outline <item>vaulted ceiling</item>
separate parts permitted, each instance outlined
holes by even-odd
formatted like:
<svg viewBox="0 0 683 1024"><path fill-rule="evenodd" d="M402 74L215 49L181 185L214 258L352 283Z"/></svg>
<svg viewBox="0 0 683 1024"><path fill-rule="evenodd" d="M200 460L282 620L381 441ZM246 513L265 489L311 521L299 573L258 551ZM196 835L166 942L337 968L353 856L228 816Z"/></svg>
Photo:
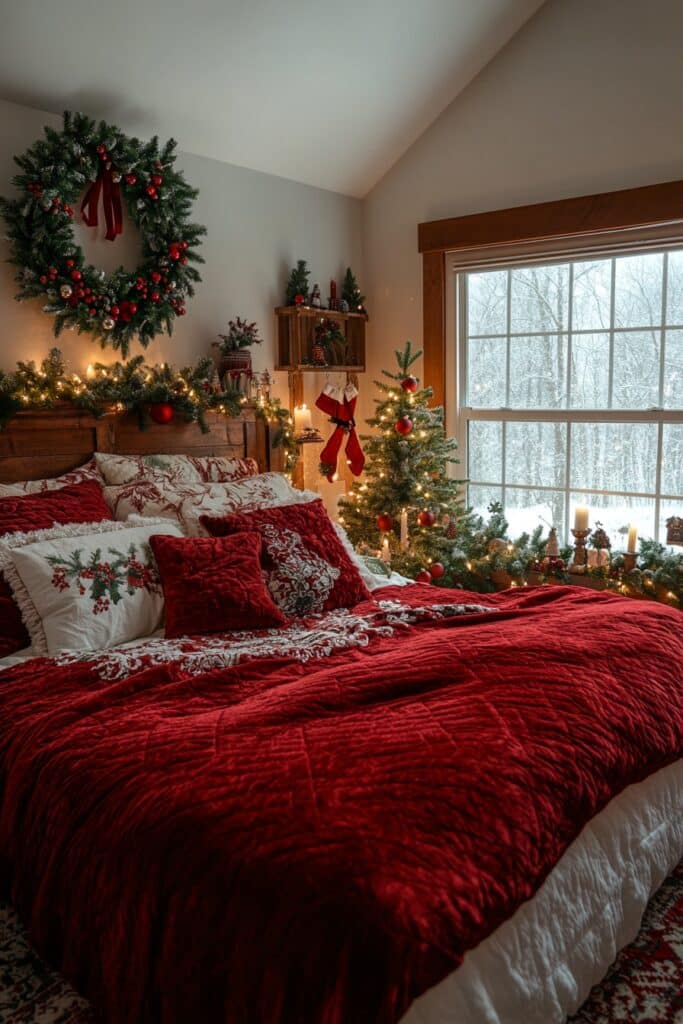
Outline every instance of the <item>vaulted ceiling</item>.
<svg viewBox="0 0 683 1024"><path fill-rule="evenodd" d="M0 36L0 97L53 112L76 108L116 123L131 134L174 136L183 150L355 196L363 196L525 22L544 0L302 0L100 0L24 0L4 6Z"/></svg>

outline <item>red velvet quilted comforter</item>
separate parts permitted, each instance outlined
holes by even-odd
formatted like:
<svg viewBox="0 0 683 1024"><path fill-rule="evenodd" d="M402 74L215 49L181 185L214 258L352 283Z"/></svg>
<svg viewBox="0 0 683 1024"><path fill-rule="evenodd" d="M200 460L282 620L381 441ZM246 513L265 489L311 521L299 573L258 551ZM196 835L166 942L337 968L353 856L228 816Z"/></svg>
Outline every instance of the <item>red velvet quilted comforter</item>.
<svg viewBox="0 0 683 1024"><path fill-rule="evenodd" d="M397 1021L413 998L457 967L464 955L529 898L584 824L621 789L681 755L683 735L683 616L670 608L567 588L528 590L487 597L416 587L375 592L387 604L334 613L307 655L305 630L291 637L293 657L262 640L259 658L225 665L214 637L212 648L152 647L149 654L122 654L75 663L40 659L0 674L0 857L12 896L37 945L94 1003L104 1022L184 1024L378 1024ZM494 613L457 614L455 609L407 614L398 602L419 606L467 599L497 606Z"/></svg>

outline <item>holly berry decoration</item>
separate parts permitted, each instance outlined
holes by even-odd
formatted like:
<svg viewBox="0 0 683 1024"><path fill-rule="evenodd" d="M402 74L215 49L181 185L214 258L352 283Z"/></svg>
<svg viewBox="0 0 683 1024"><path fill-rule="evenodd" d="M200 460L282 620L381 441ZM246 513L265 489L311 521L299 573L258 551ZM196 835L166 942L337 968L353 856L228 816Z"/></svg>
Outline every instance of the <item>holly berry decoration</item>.
<svg viewBox="0 0 683 1024"><path fill-rule="evenodd" d="M435 521L435 514L430 510L426 509L419 512L417 518L418 524L423 527L430 527L434 525Z"/></svg>
<svg viewBox="0 0 683 1024"><path fill-rule="evenodd" d="M431 576L434 580L442 578L445 574L445 569L444 565L440 562L433 562L429 568L429 572Z"/></svg>
<svg viewBox="0 0 683 1024"><path fill-rule="evenodd" d="M393 518L387 513L383 513L377 516L376 521L378 529L382 532L388 532L392 530L393 526Z"/></svg>
<svg viewBox="0 0 683 1024"><path fill-rule="evenodd" d="M397 433L403 436L409 435L413 429L413 422L406 414L397 420L394 428Z"/></svg>
<svg viewBox="0 0 683 1024"><path fill-rule="evenodd" d="M429 571L422 569L417 574L415 578L415 582L421 583L428 584L432 582L432 577Z"/></svg>
<svg viewBox="0 0 683 1024"><path fill-rule="evenodd" d="M401 387L404 392L408 393L412 393L416 392L418 385L417 378L411 375L407 375L401 382Z"/></svg>
<svg viewBox="0 0 683 1024"><path fill-rule="evenodd" d="M168 403L157 403L150 405L149 410L150 416L154 422L163 425L170 423L173 420L174 414L173 406Z"/></svg>

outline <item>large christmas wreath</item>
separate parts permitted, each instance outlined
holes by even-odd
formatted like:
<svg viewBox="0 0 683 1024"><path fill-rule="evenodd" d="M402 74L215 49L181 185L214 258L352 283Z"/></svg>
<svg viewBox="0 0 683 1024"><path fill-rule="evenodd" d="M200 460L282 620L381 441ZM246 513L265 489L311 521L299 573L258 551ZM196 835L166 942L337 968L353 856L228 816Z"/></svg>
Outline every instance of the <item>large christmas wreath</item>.
<svg viewBox="0 0 683 1024"><path fill-rule="evenodd" d="M204 262L195 249L206 228L189 221L193 201L198 194L174 167L176 142L169 140L161 149L156 136L146 143L124 135L119 129L77 113L64 112L62 131L45 127L45 139L38 140L22 156L14 158L22 172L12 180L21 193L19 199L0 199L0 211L7 221L12 249L11 261L18 266L19 299L46 297L45 312L55 315L54 332L58 336L65 327L89 332L105 347L109 345L127 355L132 340L137 337L144 348L160 331L171 333L174 318L185 313L185 296L192 296L200 275L192 263ZM81 209L84 222L91 227L98 224L98 208L101 196L108 239L113 240L122 230L122 202L141 234L144 260L132 274L121 267L110 275L85 262L82 250L75 243L72 222L74 208L83 194Z"/></svg>

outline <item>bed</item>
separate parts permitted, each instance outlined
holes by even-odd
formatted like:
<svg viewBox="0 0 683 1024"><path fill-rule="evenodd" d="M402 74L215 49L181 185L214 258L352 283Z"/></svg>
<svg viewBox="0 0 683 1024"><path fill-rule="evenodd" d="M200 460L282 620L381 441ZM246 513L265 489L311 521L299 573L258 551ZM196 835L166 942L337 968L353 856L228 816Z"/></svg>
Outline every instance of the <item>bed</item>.
<svg viewBox="0 0 683 1024"><path fill-rule="evenodd" d="M673 608L569 588L532 588L484 596L415 585L395 587L377 579L368 599L275 629L175 639L155 635L103 650L45 658L14 654L0 674L0 856L7 888L38 949L87 995L107 1022L200 1021L383 1024L558 1024L581 1003L621 947L635 935L647 900L683 855L683 619Z"/></svg>

